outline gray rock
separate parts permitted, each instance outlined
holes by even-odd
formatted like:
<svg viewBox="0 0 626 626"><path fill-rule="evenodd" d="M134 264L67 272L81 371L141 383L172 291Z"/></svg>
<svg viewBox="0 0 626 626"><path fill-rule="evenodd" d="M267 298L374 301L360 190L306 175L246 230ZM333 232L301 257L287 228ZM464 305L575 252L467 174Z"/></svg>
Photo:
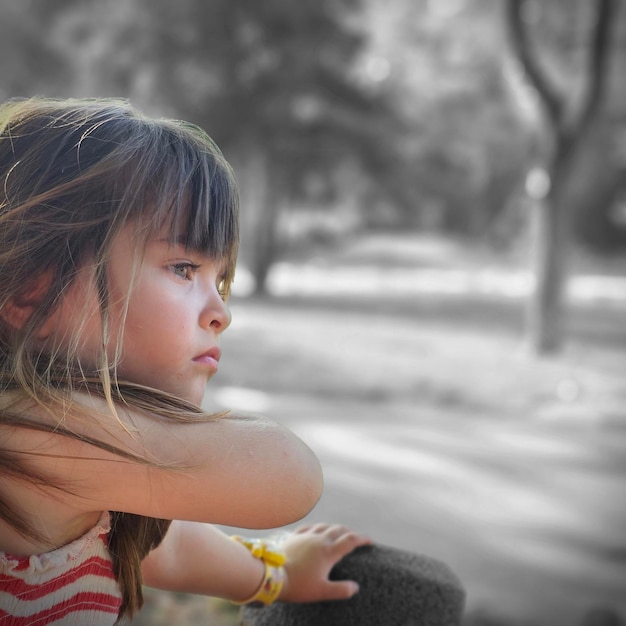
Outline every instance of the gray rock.
<svg viewBox="0 0 626 626"><path fill-rule="evenodd" d="M462 621L465 598L465 593L458 579L446 565L428 557L385 546L376 545L359 548L339 562L329 576L334 580L349 579L356 580L360 586L360 592L350 600L300 604L293 604L278 602L268 607L257 608L249 606L243 607L240 614L240 626L459 626Z"/></svg>

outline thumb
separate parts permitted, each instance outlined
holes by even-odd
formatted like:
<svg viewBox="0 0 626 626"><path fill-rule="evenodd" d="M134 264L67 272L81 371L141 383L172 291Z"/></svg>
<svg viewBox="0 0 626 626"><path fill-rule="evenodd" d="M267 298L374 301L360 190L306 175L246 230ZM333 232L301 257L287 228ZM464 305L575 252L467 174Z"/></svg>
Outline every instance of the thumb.
<svg viewBox="0 0 626 626"><path fill-rule="evenodd" d="M329 600L343 600L351 598L359 592L359 586L356 581L348 580L342 580L340 581L329 581L327 589L327 593L325 593L325 598Z"/></svg>

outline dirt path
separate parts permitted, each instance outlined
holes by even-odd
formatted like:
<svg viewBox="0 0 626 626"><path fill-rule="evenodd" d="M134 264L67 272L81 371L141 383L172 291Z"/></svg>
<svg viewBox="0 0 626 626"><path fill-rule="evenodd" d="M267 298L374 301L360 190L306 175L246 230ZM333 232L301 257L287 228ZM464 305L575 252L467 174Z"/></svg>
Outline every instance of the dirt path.
<svg viewBox="0 0 626 626"><path fill-rule="evenodd" d="M596 605L616 607L626 615L626 456L626 419L622 408L626 397L625 358L621 351L589 345L572 346L561 358L538 361L525 352L516 335L495 325L492 334L441 319L422 319L351 310L310 310L278 304L248 303L234 310L237 321L225 343L227 361L213 398L225 405L266 412L292 427L316 450L325 467L326 493L311 517L349 523L370 533L377 541L442 559L460 575L469 591L468 608L485 607L510 619L548 626L576 625L585 611Z"/></svg>
<svg viewBox="0 0 626 626"><path fill-rule="evenodd" d="M468 587L470 608L487 607L505 615L532 619L532 623L556 626L579 623L582 612L596 605L626 607L626 528L624 466L626 439L589 433L590 429L552 424L497 423L495 419L477 418L469 423L464 415L434 414L414 406L391 405L386 412L385 426L357 423L365 408L357 405L318 406L316 412L323 408L325 420L314 425L300 409L304 423L293 426L321 457L325 470L327 489L323 500L313 515L316 519L340 519L370 532L378 541L440 558L453 567ZM302 407L307 402L293 403L284 399L283 407ZM410 416L410 424L402 416Z"/></svg>

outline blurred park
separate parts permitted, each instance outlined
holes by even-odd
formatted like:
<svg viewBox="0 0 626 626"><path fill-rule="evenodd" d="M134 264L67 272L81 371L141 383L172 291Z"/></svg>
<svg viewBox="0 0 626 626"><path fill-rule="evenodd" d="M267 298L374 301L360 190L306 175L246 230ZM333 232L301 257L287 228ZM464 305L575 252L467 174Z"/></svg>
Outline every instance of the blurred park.
<svg viewBox="0 0 626 626"><path fill-rule="evenodd" d="M267 414L293 429L316 451L324 467L327 489L309 519L343 522L370 534L378 542L439 558L455 571L466 587L468 626L568 626L626 624L626 4L624 0L273 0L2 0L0 27L0 97L123 97L151 115L181 118L200 125L216 140L235 170L240 185L242 243L232 302L233 324L224 337L220 373L207 389L206 407ZM235 624L235 610L214 599L150 592L137 624Z"/></svg>

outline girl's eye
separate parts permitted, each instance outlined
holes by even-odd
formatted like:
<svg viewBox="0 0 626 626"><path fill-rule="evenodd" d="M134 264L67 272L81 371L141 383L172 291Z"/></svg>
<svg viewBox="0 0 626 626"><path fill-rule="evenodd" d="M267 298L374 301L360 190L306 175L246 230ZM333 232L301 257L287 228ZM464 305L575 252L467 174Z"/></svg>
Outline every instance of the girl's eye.
<svg viewBox="0 0 626 626"><path fill-rule="evenodd" d="M193 273L198 270L200 266L187 262L181 263L174 264L170 266L171 271L177 276L186 280L191 280Z"/></svg>

